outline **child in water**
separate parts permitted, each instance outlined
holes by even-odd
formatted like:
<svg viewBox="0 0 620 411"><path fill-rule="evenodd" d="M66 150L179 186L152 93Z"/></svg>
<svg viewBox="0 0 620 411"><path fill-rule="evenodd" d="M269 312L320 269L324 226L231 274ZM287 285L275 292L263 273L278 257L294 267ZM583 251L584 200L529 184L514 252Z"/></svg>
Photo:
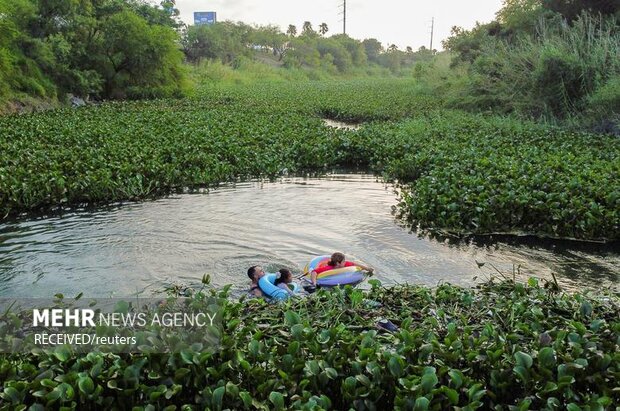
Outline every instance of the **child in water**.
<svg viewBox="0 0 620 411"><path fill-rule="evenodd" d="M367 271L371 273L374 271L373 268L367 267L366 266L348 261L345 260L345 254L338 252L332 254L330 259L326 266L311 271L311 281L312 285L316 287L318 274L322 272L339 268L347 267L352 266L359 266L362 270Z"/></svg>
<svg viewBox="0 0 620 411"><path fill-rule="evenodd" d="M293 276L290 270L285 268L281 268L276 275L275 285L280 288L286 291L291 295L295 295L295 292L289 286L293 281Z"/></svg>

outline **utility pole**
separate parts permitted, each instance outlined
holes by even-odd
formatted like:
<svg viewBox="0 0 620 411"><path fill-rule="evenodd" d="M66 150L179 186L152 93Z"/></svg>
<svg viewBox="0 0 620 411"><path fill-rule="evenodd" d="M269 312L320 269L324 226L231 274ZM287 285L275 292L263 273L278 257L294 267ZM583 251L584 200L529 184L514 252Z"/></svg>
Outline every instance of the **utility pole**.
<svg viewBox="0 0 620 411"><path fill-rule="evenodd" d="M343 5L342 3L343 9L343 34L346 34L346 0L343 0Z"/></svg>
<svg viewBox="0 0 620 411"><path fill-rule="evenodd" d="M432 54L433 48L433 43L434 25L434 16L432 19L431 29L430 46L430 50Z"/></svg>

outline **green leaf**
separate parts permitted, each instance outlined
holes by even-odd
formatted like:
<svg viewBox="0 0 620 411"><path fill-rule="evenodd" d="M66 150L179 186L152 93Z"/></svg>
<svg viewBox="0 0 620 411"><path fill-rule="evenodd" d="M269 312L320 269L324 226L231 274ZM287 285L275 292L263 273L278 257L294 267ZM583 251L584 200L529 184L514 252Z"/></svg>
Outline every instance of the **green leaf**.
<svg viewBox="0 0 620 411"><path fill-rule="evenodd" d="M320 367L317 361L315 360L311 360L306 363L306 367L311 375L315 375L315 376L320 374Z"/></svg>
<svg viewBox="0 0 620 411"><path fill-rule="evenodd" d="M357 382L356 378L349 376L344 380L343 384L346 391L353 391L357 385L356 380Z"/></svg>
<svg viewBox="0 0 620 411"><path fill-rule="evenodd" d="M276 410L280 410L284 409L284 398L281 393L273 391L272 391L269 396L270 401L274 406Z"/></svg>
<svg viewBox="0 0 620 411"><path fill-rule="evenodd" d="M529 381L529 374L527 370L527 369L522 366L514 366L513 370L519 377L523 383L528 383Z"/></svg>
<svg viewBox="0 0 620 411"><path fill-rule="evenodd" d="M180 355L182 359L185 364L193 364L193 353L187 350L181 350Z"/></svg>
<svg viewBox="0 0 620 411"><path fill-rule="evenodd" d="M65 362L71 357L71 350L66 346L57 346L54 351L54 355L59 361L64 363Z"/></svg>
<svg viewBox="0 0 620 411"><path fill-rule="evenodd" d="M128 302L124 301L119 301L115 304L114 311L116 313L128 314L130 306Z"/></svg>
<svg viewBox="0 0 620 411"><path fill-rule="evenodd" d="M486 389L482 388L482 384L478 383L471 386L467 392L468 398L470 402L474 402L479 401L486 393Z"/></svg>
<svg viewBox="0 0 620 411"><path fill-rule="evenodd" d="M291 341L289 344L287 352L288 352L288 354L294 355L298 353L300 349L300 345L299 341Z"/></svg>
<svg viewBox="0 0 620 411"><path fill-rule="evenodd" d="M567 410L570 411L582 411L582 410L578 405L574 403L571 403L567 405Z"/></svg>
<svg viewBox="0 0 620 411"><path fill-rule="evenodd" d="M538 356L538 360L540 365L544 368L550 368L555 367L556 362L555 353L554 349L550 347L545 347L539 351Z"/></svg>
<svg viewBox="0 0 620 411"><path fill-rule="evenodd" d="M425 397L418 397L415 402L414 410L417 411L424 411L428 410L430 403L430 401Z"/></svg>
<svg viewBox="0 0 620 411"><path fill-rule="evenodd" d="M244 404L245 407L248 408L252 405L252 398L250 394L246 391L241 391L240 393L239 391L239 396L242 400Z"/></svg>
<svg viewBox="0 0 620 411"><path fill-rule="evenodd" d="M227 395L233 398L236 398L239 394L239 390L237 386L238 385L236 385L230 381L225 385L225 391Z"/></svg>
<svg viewBox="0 0 620 411"><path fill-rule="evenodd" d="M332 379L332 380L337 378L338 377L338 373L336 369L332 368L326 368L325 371L328 378Z"/></svg>
<svg viewBox="0 0 620 411"><path fill-rule="evenodd" d="M3 392L3 396L4 398L9 400L13 403L17 403L21 402L20 395L18 390L12 387L6 387Z"/></svg>
<svg viewBox="0 0 620 411"><path fill-rule="evenodd" d="M83 377L78 380L78 387L80 391L87 395L88 395L94 392L94 384L93 380L89 377Z"/></svg>
<svg viewBox="0 0 620 411"><path fill-rule="evenodd" d="M590 317L592 313L593 309L591 304L587 301L583 301L580 307L580 312L582 316L586 317Z"/></svg>
<svg viewBox="0 0 620 411"><path fill-rule="evenodd" d="M372 289L376 289L380 288L382 284L379 280L375 279L371 279L367 281L369 285L370 284L372 288Z"/></svg>
<svg viewBox="0 0 620 411"><path fill-rule="evenodd" d="M443 386L441 390L446 396L452 405L458 405L459 399L459 395L457 391L448 387L444 386Z"/></svg>
<svg viewBox="0 0 620 411"><path fill-rule="evenodd" d="M301 319L299 315L295 312L289 310L285 312L284 317L285 315L285 324L290 327L301 323Z"/></svg>
<svg viewBox="0 0 620 411"><path fill-rule="evenodd" d="M366 376L362 374L360 374L355 377L361 384L362 384L368 387L371 383L369 378Z"/></svg>
<svg viewBox="0 0 620 411"><path fill-rule="evenodd" d="M529 410L530 404L531 406L532 400L530 399L525 399L518 404L518 410L521 411L525 411Z"/></svg>
<svg viewBox="0 0 620 411"><path fill-rule="evenodd" d="M226 387L222 386L217 388L213 391L212 398L212 404L216 410L221 410L223 405L223 399L225 392L225 388Z"/></svg>
<svg viewBox="0 0 620 411"><path fill-rule="evenodd" d="M424 393L429 393L434 387L438 382L438 377L434 374L426 374L422 376L421 381L421 387Z"/></svg>
<svg viewBox="0 0 620 411"><path fill-rule="evenodd" d="M613 402L611 398L607 396L601 396L596 402L602 406L606 407L612 404L612 402Z"/></svg>
<svg viewBox="0 0 620 411"><path fill-rule="evenodd" d="M403 373L403 367L402 367L400 358L396 357L397 356L393 356L389 359L388 364L388 368L390 372L395 378L399 378Z"/></svg>
<svg viewBox="0 0 620 411"><path fill-rule="evenodd" d="M295 325L291 327L291 333L292 337L298 340L301 340L303 337L304 326L301 324L295 324Z"/></svg>
<svg viewBox="0 0 620 411"><path fill-rule="evenodd" d="M517 365L518 365L527 369L531 368L533 361L532 357L529 354L519 351L514 354L514 355Z"/></svg>
<svg viewBox="0 0 620 411"><path fill-rule="evenodd" d="M463 384L463 375L461 371L457 370L450 370L448 373L451 379L451 381L454 386L454 388L459 389Z"/></svg>

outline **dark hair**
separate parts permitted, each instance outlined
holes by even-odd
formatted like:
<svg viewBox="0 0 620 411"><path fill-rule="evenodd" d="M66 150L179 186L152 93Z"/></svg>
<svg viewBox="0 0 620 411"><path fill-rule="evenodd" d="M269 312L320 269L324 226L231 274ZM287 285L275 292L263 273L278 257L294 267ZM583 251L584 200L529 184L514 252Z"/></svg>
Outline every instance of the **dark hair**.
<svg viewBox="0 0 620 411"><path fill-rule="evenodd" d="M285 268L283 268L279 270L279 274L275 280L275 284L276 286L282 283L285 283L287 279L288 279L293 276L292 275L291 271Z"/></svg>
<svg viewBox="0 0 620 411"><path fill-rule="evenodd" d="M254 280L255 270L257 266L251 266L247 271L247 273L248 277L252 280Z"/></svg>
<svg viewBox="0 0 620 411"><path fill-rule="evenodd" d="M337 262L338 263L346 261L345 260L345 256L344 254L339 252L336 252L332 254L330 259L328 263L329 266L335 266Z"/></svg>

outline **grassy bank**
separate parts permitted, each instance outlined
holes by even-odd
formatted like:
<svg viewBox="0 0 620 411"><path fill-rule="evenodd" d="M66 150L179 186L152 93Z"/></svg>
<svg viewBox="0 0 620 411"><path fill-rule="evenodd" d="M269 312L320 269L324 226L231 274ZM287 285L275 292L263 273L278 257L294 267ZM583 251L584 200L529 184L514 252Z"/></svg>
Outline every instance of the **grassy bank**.
<svg viewBox="0 0 620 411"><path fill-rule="evenodd" d="M488 282L470 290L445 284L433 289L407 285L385 288L372 280L372 290L350 289L322 291L308 298L271 306L262 300L236 301L224 299L224 315L221 351L210 353L186 350L178 354L147 354L121 355L94 352L84 357L57 352L0 356L0 379L5 382L0 396L3 407L41 406L78 408L191 409L386 409L469 409L486 408L602 410L620 402L620 353L620 300L617 295L565 294L551 284L539 284L533 278L526 284ZM400 327L396 333L378 332L374 327L378 318L388 318ZM211 291L214 296L225 297L227 291ZM0 317L5 330L8 318Z"/></svg>
<svg viewBox="0 0 620 411"><path fill-rule="evenodd" d="M520 232L585 239L620 239L619 140L611 136L577 133L502 117L477 115L439 109L440 101L427 95L415 80L395 79L342 81L270 82L249 86L204 82L192 99L113 103L73 110L61 110L32 115L0 118L0 215L6 215L69 204L103 202L151 197L190 187L210 185L239 178L277 175L284 170L291 172L317 171L336 166L357 166L382 173L407 185L401 209L417 224L461 233ZM320 117L368 123L356 132L325 128Z"/></svg>

